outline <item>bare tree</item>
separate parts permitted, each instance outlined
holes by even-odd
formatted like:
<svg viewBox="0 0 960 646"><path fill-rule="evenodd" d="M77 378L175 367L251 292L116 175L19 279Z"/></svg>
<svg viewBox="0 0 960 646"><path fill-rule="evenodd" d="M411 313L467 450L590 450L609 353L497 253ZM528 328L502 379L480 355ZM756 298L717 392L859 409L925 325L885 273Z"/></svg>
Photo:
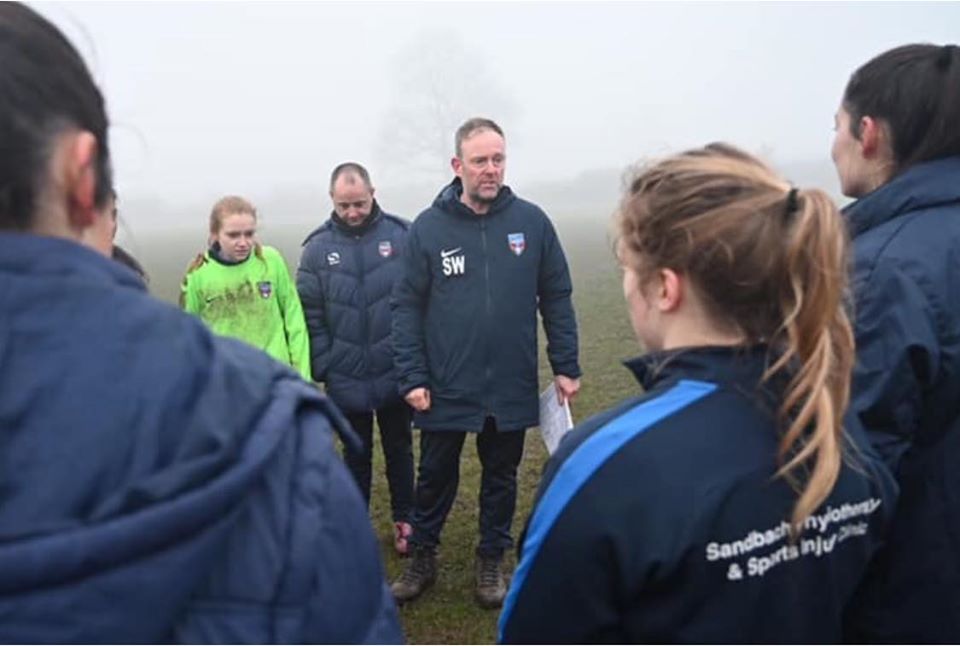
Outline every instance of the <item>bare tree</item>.
<svg viewBox="0 0 960 646"><path fill-rule="evenodd" d="M404 175L405 181L442 181L450 176L449 160L453 154L455 129L465 120L474 116L485 116L498 120L509 120L517 111L497 78L484 67L482 53L470 53L460 37L451 33L439 31L423 31L395 59L392 96L381 126L377 143L377 155L387 171Z"/></svg>

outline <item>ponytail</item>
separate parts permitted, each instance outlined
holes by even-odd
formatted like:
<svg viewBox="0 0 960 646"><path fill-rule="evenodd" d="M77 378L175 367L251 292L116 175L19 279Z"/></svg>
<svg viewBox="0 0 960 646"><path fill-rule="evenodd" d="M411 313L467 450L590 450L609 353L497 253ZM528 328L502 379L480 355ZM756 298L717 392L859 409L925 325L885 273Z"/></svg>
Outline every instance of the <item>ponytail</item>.
<svg viewBox="0 0 960 646"><path fill-rule="evenodd" d="M847 286L847 234L838 209L822 190L796 190L753 156L726 144L715 144L669 158L642 170L631 183L621 205L617 219L621 258L646 282L658 268L667 267L690 277L711 321L719 328L735 331L747 344L766 343L776 358L763 379L786 374L789 381L779 416L783 430L779 444L777 477L783 477L799 495L790 520L795 538L812 512L827 499L837 480L844 457L842 420L848 403L855 341L844 306Z"/></svg>
<svg viewBox="0 0 960 646"><path fill-rule="evenodd" d="M785 339L783 351L768 372L768 376L795 366L780 413L787 428L780 441L778 456L781 466L777 475L785 478L798 493L799 497L792 514L791 525L795 536L799 534L804 522L828 497L838 478L843 458L842 416L849 402L850 380L854 357L854 339L851 326L843 306L846 282L846 232L835 206L825 193L816 189L796 192L797 207L786 243L785 256L787 280L782 286L779 305L784 318L780 335Z"/></svg>

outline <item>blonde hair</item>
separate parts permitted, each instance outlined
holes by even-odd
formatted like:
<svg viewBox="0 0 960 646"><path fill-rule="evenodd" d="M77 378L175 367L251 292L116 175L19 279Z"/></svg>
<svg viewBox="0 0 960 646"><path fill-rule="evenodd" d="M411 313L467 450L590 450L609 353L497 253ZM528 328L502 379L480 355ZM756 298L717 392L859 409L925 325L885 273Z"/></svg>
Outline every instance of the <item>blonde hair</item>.
<svg viewBox="0 0 960 646"><path fill-rule="evenodd" d="M846 229L836 206L824 192L816 189L795 189L757 159L727 144L713 144L662 160L641 170L626 189L616 220L621 260L636 271L643 285L658 268L669 268L688 277L703 301L708 314L717 325L741 334L747 343L766 343L777 358L764 375L765 381L780 373L790 377L780 413L784 429L779 444L777 477L783 477L799 495L790 522L796 537L805 521L828 497L838 479L844 456L842 418L849 401L850 379L854 358L854 337L845 309L848 243Z"/></svg>
<svg viewBox="0 0 960 646"><path fill-rule="evenodd" d="M211 238L219 232L223 225L223 221L227 216L237 214L247 214L252 216L256 222L258 218L257 210L251 202L242 197L234 195L229 195L219 199L214 205L211 211L209 222L209 230ZM255 242L253 251L256 256L262 259L262 248L259 242Z"/></svg>
<svg viewBox="0 0 960 646"><path fill-rule="evenodd" d="M212 208L209 220L209 231L212 236L218 234L226 216L236 214L248 214L257 219L257 212L252 203L241 197L233 195L229 195L222 198L217 201Z"/></svg>

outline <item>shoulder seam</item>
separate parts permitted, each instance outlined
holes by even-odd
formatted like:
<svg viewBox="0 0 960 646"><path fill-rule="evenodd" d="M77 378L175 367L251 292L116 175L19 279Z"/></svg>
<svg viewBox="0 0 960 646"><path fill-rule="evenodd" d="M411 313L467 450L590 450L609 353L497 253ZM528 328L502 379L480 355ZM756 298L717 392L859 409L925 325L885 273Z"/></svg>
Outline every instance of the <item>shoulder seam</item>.
<svg viewBox="0 0 960 646"><path fill-rule="evenodd" d="M384 212L383 211L383 216L387 219L392 221L401 226L405 230L409 230L411 223L406 219L396 215Z"/></svg>

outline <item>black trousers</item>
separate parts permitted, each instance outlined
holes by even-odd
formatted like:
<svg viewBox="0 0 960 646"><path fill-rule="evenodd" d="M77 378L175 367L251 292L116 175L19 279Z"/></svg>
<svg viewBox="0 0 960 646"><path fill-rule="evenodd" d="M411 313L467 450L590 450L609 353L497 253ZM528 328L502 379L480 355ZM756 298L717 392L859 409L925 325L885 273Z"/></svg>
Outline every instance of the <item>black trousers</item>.
<svg viewBox="0 0 960 646"><path fill-rule="evenodd" d="M386 472L390 495L391 512L394 521L409 522L413 505L414 481L412 444L411 411L405 402L375 410L386 466ZM372 475L373 437L373 411L359 413L346 413L345 416L361 440L363 448L359 453L346 449L344 458L369 507Z"/></svg>
<svg viewBox="0 0 960 646"><path fill-rule="evenodd" d="M513 546L511 528L516 506L517 490L516 477L524 446L525 430L497 431L492 418L488 418L481 432L475 435L482 471L479 498L479 523L480 541L477 552L485 556L500 556ZM433 547L439 545L441 531L456 497L459 481L460 456L467 433L452 431L421 431L419 473L416 491L416 502L412 518L414 531L412 542L418 546Z"/></svg>

